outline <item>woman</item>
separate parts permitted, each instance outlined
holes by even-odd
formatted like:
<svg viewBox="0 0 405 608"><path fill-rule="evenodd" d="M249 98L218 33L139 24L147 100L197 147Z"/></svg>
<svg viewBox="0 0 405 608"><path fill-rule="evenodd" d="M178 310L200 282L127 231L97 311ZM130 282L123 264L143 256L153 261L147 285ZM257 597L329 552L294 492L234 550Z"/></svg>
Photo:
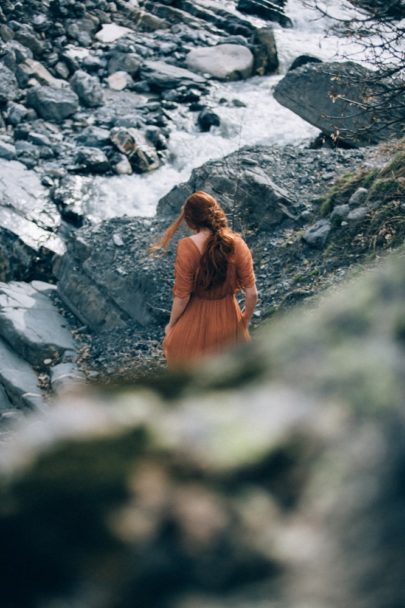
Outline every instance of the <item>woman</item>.
<svg viewBox="0 0 405 608"><path fill-rule="evenodd" d="M176 251L174 296L170 319L165 331L163 349L170 368L186 365L202 357L220 352L229 345L250 340L248 328L257 300L257 293L251 253L243 239L229 229L226 215L214 197L202 191L194 193L187 199L177 220L170 226L154 249L166 247L183 220L195 234L179 240ZM245 309L241 311L235 295L242 288L245 293Z"/></svg>

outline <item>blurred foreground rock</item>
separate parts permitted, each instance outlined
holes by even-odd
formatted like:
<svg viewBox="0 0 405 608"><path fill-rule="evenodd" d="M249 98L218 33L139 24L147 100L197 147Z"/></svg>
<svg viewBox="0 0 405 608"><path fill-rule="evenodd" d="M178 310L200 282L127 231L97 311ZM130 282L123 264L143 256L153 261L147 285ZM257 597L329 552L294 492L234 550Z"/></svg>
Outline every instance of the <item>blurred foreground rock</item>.
<svg viewBox="0 0 405 608"><path fill-rule="evenodd" d="M236 352L187 374L155 377L143 387L66 399L45 416L38 416L18 431L2 454L0 525L1 538L0 571L3 607L43 608L70 605L92 608L239 608L264 607L397 608L405 604L404 563L405 456L403 398L405 391L405 252L403 248L377 269L370 269L343 288L335 290L309 310L299 309L273 322L248 349Z"/></svg>

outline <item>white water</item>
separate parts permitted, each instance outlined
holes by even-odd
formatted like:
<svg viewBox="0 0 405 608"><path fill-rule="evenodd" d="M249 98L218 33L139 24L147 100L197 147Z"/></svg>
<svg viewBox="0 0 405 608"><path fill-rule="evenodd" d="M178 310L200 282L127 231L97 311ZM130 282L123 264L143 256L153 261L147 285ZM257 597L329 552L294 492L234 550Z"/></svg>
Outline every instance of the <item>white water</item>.
<svg viewBox="0 0 405 608"><path fill-rule="evenodd" d="M241 146L261 143L290 144L302 145L315 137L318 130L281 105L273 98L272 89L296 57L302 54L312 54L324 60L344 60L348 55L358 60L361 49L352 42L334 35L326 35L329 24L328 19L305 7L303 0L289 0L286 11L294 24L293 29L284 29L274 23L280 66L279 75L252 78L247 80L230 83L216 83L207 102L221 116L221 126L203 134L194 126L197 114L184 110L176 111L174 115L177 123L177 130L171 134L169 145L170 160L163 167L149 174L96 179L100 195L91 199L87 211L93 221L124 215L132 216L137 215L150 216L154 214L158 200L175 185L187 180L193 169L211 159L219 158L235 150ZM323 4L333 15L348 16L352 10L344 0L325 0ZM221 5L236 12L234 0L221 0ZM233 98L243 102L247 107L236 107L231 104ZM270 24L254 17L250 20L258 25L265 26ZM228 100L225 105L218 104L221 98ZM207 4L214 4L213 0L207 0Z"/></svg>

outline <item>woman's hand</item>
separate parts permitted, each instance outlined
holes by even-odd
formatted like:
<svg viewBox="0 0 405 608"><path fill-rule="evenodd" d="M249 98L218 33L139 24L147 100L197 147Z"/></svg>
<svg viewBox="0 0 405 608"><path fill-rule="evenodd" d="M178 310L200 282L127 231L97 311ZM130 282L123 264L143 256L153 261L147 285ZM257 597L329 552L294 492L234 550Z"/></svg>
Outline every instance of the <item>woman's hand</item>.
<svg viewBox="0 0 405 608"><path fill-rule="evenodd" d="M165 336L167 335L170 330L173 326L171 323L168 323L165 328Z"/></svg>

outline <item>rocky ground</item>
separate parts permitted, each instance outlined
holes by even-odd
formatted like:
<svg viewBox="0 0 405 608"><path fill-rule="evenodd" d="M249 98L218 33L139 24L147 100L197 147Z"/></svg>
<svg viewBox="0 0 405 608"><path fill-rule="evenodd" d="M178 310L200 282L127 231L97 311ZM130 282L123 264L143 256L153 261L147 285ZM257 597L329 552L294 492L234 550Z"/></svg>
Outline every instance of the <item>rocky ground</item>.
<svg viewBox="0 0 405 608"><path fill-rule="evenodd" d="M202 131L218 125L219 117L207 101L212 83L274 73L279 65L271 22L292 26L284 12L285 1L249 0L219 9L215 2L163 1L72 2L68 0L3 2L0 11L0 349L1 420L6 421L32 406L48 409L47 396L60 392L73 380L108 381L140 378L153 367L162 368L161 335L170 310L174 245L165 258L151 259L146 250L172 219L186 195L196 188L212 191L225 207L234 228L243 233L254 254L261 300L253 322L253 332L271 315L340 281L352 267L403 243L403 141L387 146L352 147L370 143L370 139L340 137L343 148L336 147L336 128L344 135L346 125L327 122L331 94L325 83L332 70L338 84L351 66L325 63L311 56L299 56L276 90L276 98L322 130L320 138L310 148L252 146L196 169L187 184L179 184L159 202L156 218L116 218L93 226L86 210L86 202L97 196L94 177L152 172L167 160L167 145L179 112L189 113ZM256 15L268 20L266 27L253 25L244 15ZM363 133L364 125L346 121L347 131ZM378 141L399 133L381 129ZM360 99L364 92L352 81L353 95ZM305 99L298 109L295 96L305 90Z"/></svg>
<svg viewBox="0 0 405 608"><path fill-rule="evenodd" d="M403 182L403 144L399 144L392 161L392 147L355 150L303 150L256 147L244 149L224 159L211 162L194 171L189 182L177 187L160 201L156 219L116 219L79 232L81 261L74 246L69 249L64 269L59 273L59 290L63 300L78 311L83 321L99 331L81 336L88 347L86 364L103 379L138 378L152 367L163 364L160 346L163 327L169 316L175 243L164 258L152 259L147 252L148 248L173 218L185 196L196 189L207 189L219 197L235 226L243 234L253 251L260 301L253 320L253 333L271 316L305 299L310 299L332 285L337 285L352 271L360 268L404 242L405 233L405 214ZM102 307L110 312L115 309L118 318L108 318ZM93 304L88 295L96 286L97 290ZM141 326L148 314L151 318L147 328ZM97 326L98 310L103 327ZM83 282L80 290L75 288L78 281ZM116 278L112 287L111 270ZM392 178L396 188L388 187ZM71 302L75 294L80 294L75 302ZM86 256L84 242L90 250ZM336 183L336 172L342 176ZM79 266L83 272L78 279ZM235 185L238 174L241 182Z"/></svg>

